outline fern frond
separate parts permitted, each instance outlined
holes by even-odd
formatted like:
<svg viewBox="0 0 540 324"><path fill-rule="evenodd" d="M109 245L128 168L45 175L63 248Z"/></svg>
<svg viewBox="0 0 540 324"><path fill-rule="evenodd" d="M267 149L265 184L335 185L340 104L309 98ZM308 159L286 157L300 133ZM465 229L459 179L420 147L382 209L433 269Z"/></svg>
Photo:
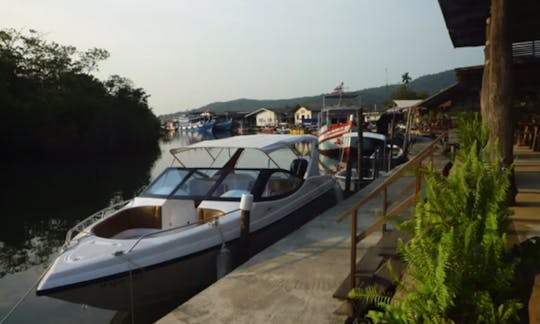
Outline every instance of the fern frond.
<svg viewBox="0 0 540 324"><path fill-rule="evenodd" d="M348 298L359 300L367 304L373 304L379 306L383 304L389 304L391 300L391 295L381 292L379 288L372 286L367 287L361 287L353 288L348 294Z"/></svg>

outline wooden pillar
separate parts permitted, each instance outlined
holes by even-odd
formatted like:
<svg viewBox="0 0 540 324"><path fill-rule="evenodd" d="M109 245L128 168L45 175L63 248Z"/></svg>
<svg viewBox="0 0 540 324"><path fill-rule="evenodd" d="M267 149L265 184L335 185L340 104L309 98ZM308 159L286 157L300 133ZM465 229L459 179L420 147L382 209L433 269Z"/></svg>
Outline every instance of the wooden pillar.
<svg viewBox="0 0 540 324"><path fill-rule="evenodd" d="M510 167L513 162L513 135L515 125L512 114L514 80L512 62L512 45L509 30L509 10L510 0L491 0L490 18L486 22L486 29L485 64L483 74L481 97L481 109L482 117L490 131L489 144L492 154L498 153L496 157L501 161L504 167ZM511 190L511 196L513 201L514 190ZM512 186L514 187L512 178Z"/></svg>
<svg viewBox="0 0 540 324"><path fill-rule="evenodd" d="M363 177L362 178L363 172L362 168L363 156L363 119L364 121L363 113L363 109L361 108L357 110L357 114L356 116L358 132L357 143L357 175L356 190L359 190Z"/></svg>
<svg viewBox="0 0 540 324"><path fill-rule="evenodd" d="M355 209L351 216L351 240L350 263L350 288L351 290L356 287L356 260L357 252L356 254L357 244L357 223L358 209Z"/></svg>
<svg viewBox="0 0 540 324"><path fill-rule="evenodd" d="M252 206L253 200L253 194L242 194L240 204L241 215L240 234L240 238L242 254L241 257L243 262L248 261L250 254L250 211Z"/></svg>
<svg viewBox="0 0 540 324"><path fill-rule="evenodd" d="M540 274L536 274L534 282L529 300L528 307L529 323L540 323Z"/></svg>

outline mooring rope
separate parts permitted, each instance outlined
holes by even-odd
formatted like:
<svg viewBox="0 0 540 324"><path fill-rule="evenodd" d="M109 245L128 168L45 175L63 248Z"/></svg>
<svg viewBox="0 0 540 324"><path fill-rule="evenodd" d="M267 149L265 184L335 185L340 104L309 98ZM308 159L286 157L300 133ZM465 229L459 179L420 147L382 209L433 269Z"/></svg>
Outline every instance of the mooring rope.
<svg viewBox="0 0 540 324"><path fill-rule="evenodd" d="M18 301L14 304L5 316L0 320L0 324L4 323L12 314L26 298L31 291L34 290L37 285L52 266L54 262L50 262L48 266L42 273L39 277L31 286L25 293L22 297L20 297Z"/></svg>
<svg viewBox="0 0 540 324"><path fill-rule="evenodd" d="M130 283L130 300L131 318L131 323L134 324L135 322L134 302L133 281L133 277L132 270L129 271Z"/></svg>
<svg viewBox="0 0 540 324"><path fill-rule="evenodd" d="M139 265L128 257L127 256L123 251L120 251L116 253L115 252L115 256L119 256L120 257L127 262L130 268L129 273L130 303L131 319L131 323L134 324L135 322L134 298L133 279L133 272L134 270L138 270L145 271L144 267Z"/></svg>

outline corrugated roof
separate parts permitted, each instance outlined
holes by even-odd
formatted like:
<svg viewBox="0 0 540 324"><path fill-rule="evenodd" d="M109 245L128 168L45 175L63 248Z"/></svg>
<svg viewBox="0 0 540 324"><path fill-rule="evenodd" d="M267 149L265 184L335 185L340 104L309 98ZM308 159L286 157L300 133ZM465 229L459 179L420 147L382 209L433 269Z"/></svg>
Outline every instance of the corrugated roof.
<svg viewBox="0 0 540 324"><path fill-rule="evenodd" d="M260 108L256 110L249 113L244 116L245 117L249 117L249 116L258 114L259 112L266 111L270 111L274 112L276 111L266 108Z"/></svg>
<svg viewBox="0 0 540 324"><path fill-rule="evenodd" d="M485 44L486 28L486 20L490 13L490 0L438 0L448 31L454 47L481 46ZM540 40L540 21L539 17L540 7L540 0L513 0L508 2L508 14L510 29L510 38L512 43L535 40Z"/></svg>
<svg viewBox="0 0 540 324"><path fill-rule="evenodd" d="M412 107L423 101L421 99L417 99L415 100L394 100L392 101L396 104L396 108L400 109Z"/></svg>

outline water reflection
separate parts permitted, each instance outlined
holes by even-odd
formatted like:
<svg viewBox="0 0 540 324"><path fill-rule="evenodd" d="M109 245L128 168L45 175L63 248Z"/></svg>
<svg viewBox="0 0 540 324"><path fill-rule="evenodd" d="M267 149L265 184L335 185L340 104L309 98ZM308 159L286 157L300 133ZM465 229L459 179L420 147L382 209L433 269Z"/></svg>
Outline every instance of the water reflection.
<svg viewBox="0 0 540 324"><path fill-rule="evenodd" d="M111 200L133 197L150 179L150 170L159 153L157 150L148 155L111 160L37 162L26 162L3 166L5 170L11 170L3 176L10 190L6 190L2 196L2 212L4 216L5 226L0 227L0 237L3 247L0 253L0 261L1 267L0 276L22 270L29 266L46 261L49 254L63 239L67 230L78 221L109 204Z"/></svg>
<svg viewBox="0 0 540 324"><path fill-rule="evenodd" d="M116 324L127 317L131 323L130 317L125 314L92 308L44 297L36 297L32 286L37 280L60 247L63 243L67 230L79 221L119 199L128 199L134 196L171 163L172 158L168 152L171 148L183 146L206 139L213 138L212 134L167 134L157 149L143 156L117 157L113 159L73 160L68 157L53 162L33 161L18 161L2 165L4 172L4 190L0 198L4 223L0 228L0 321L24 294L28 289L32 288L30 293L5 323L35 322L40 317L40 322L63 323L105 323L113 320ZM160 305L161 309L154 309L154 313L147 311L134 315L137 323L154 321L167 310L177 305L177 300L175 305ZM219 134L224 137L231 136L231 133Z"/></svg>

